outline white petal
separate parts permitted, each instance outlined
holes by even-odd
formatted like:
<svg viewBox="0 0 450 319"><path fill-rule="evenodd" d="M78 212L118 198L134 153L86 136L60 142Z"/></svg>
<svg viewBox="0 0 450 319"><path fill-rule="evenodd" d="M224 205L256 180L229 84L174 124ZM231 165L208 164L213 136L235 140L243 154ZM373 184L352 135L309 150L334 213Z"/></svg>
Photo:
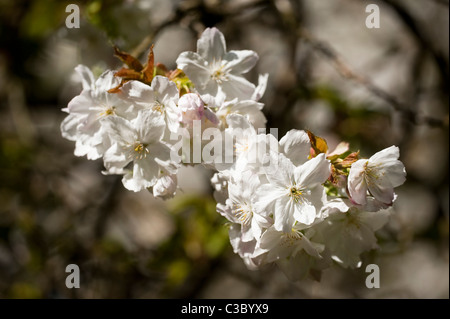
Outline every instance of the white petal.
<svg viewBox="0 0 450 319"><path fill-rule="evenodd" d="M372 231L376 231L384 226L389 220L390 213L386 210L381 210L383 211L373 212L364 212L360 213L359 217L360 221L369 227Z"/></svg>
<svg viewBox="0 0 450 319"><path fill-rule="evenodd" d="M277 186L277 187L286 189L293 185L294 179L294 173L295 167L289 159L280 153L271 152L268 154L268 158L263 161L270 160L270 165L264 167L265 172L268 179L270 183Z"/></svg>
<svg viewBox="0 0 450 319"><path fill-rule="evenodd" d="M294 204L293 210L294 208L293 217L299 222L308 225L312 224L316 218L316 214L317 214L316 208L312 203L308 202L304 201L306 202L300 203L301 202Z"/></svg>
<svg viewBox="0 0 450 319"><path fill-rule="evenodd" d="M221 61L226 51L226 46L225 39L222 33L218 29L213 27L213 28L206 28L197 42L197 52L202 58L211 63L217 61L217 62Z"/></svg>
<svg viewBox="0 0 450 319"><path fill-rule="evenodd" d="M376 153L372 156L370 157L369 162L377 163L378 162L382 162L390 160L395 160L399 158L399 148L396 146L391 146L387 148Z"/></svg>
<svg viewBox="0 0 450 319"><path fill-rule="evenodd" d="M273 227L269 227L263 234L260 241L260 248L267 251L273 249L278 246L282 238L283 233L279 231L278 231Z"/></svg>
<svg viewBox="0 0 450 319"><path fill-rule="evenodd" d="M120 117L108 116L108 117L101 119L100 122L105 132L109 135L111 140L121 145L126 145L134 143L137 139L137 135L134 127L131 122L125 119Z"/></svg>
<svg viewBox="0 0 450 319"><path fill-rule="evenodd" d="M136 117L135 125L138 136L138 140L142 143L146 143L148 144L160 141L164 133L165 123L164 119L159 112L150 110L143 110L139 112L137 119Z"/></svg>
<svg viewBox="0 0 450 319"><path fill-rule="evenodd" d="M302 130L296 130L294 129L289 131L282 137L280 141L280 145L284 153L293 163L296 166L303 164L306 162L310 153L311 144L307 133Z"/></svg>
<svg viewBox="0 0 450 319"><path fill-rule="evenodd" d="M243 77L231 74L227 74L228 80L223 82L220 86L224 93L228 99L233 98L237 98L241 100L249 100L252 96L255 89L254 85Z"/></svg>
<svg viewBox="0 0 450 319"><path fill-rule="evenodd" d="M349 172L348 181L348 188L351 199L356 203L361 204L365 204L366 202L367 185L365 181L365 167L368 160L359 160L352 164Z"/></svg>
<svg viewBox="0 0 450 319"><path fill-rule="evenodd" d="M233 50L226 53L223 59L226 61L224 65L224 71L228 71L233 74L243 74L247 72L254 67L258 60L258 55L254 51L248 50Z"/></svg>
<svg viewBox="0 0 450 319"><path fill-rule="evenodd" d="M243 136L252 135L256 135L256 131L245 117L239 114L229 114L226 118L227 123L230 129L226 129L236 137L236 133L233 134L233 132L239 129L241 129L243 133L250 133L248 134L242 134Z"/></svg>
<svg viewBox="0 0 450 319"><path fill-rule="evenodd" d="M177 67L185 72L185 73L194 84L197 89L205 87L211 79L211 74L206 62L201 56L194 52L184 52L179 55L176 61Z"/></svg>
<svg viewBox="0 0 450 319"><path fill-rule="evenodd" d="M283 189L277 188L269 184L265 184L258 188L256 194L254 198L254 204L253 206L257 213L262 214L260 215L266 216L272 213L273 207L277 199L285 195L286 191Z"/></svg>
<svg viewBox="0 0 450 319"><path fill-rule="evenodd" d="M279 231L282 231L287 233L291 232L291 230L295 220L294 216L295 206L296 206L292 199L286 195L280 198L275 201L274 216L274 228ZM314 218L315 216L315 208L314 210Z"/></svg>
<svg viewBox="0 0 450 319"><path fill-rule="evenodd" d="M123 148L117 145L118 144L113 144L105 153L103 157L104 165L108 172L112 174L120 174L123 172L123 168L131 161L131 158L127 157L127 154L123 152Z"/></svg>
<svg viewBox="0 0 450 319"><path fill-rule="evenodd" d="M302 165L295 168L295 180L297 184L302 187L306 187L311 188L323 183L327 180L330 175L331 171L330 170L331 164L326 158L324 153L322 153L317 156L307 161Z"/></svg>
<svg viewBox="0 0 450 319"><path fill-rule="evenodd" d="M107 93L108 90L115 87L119 85L120 81L119 78L115 77L113 71L107 70L109 71L106 71L96 80L95 85L95 93L96 95L103 94L114 94L112 93Z"/></svg>
<svg viewBox="0 0 450 319"><path fill-rule="evenodd" d="M387 179L392 187L397 187L401 185L405 182L406 178L406 172L404 164L398 160L392 160L385 163L382 163L376 167L376 175Z"/></svg>
<svg viewBox="0 0 450 319"><path fill-rule="evenodd" d="M153 79L151 85L153 89L157 94L160 99L159 102L163 103L167 103L170 101L174 101L175 103L178 99L179 94L177 86L173 81L171 81L166 77L158 75L156 75Z"/></svg>
<svg viewBox="0 0 450 319"><path fill-rule="evenodd" d="M68 110L70 113L85 114L89 113L90 111L90 107L95 105L95 103L92 98L91 93L93 92L86 90L85 90L80 93L80 95L74 97L68 104Z"/></svg>
<svg viewBox="0 0 450 319"><path fill-rule="evenodd" d="M257 85L253 94L251 98L253 100L258 101L261 99L265 92L267 86L268 78L268 73L264 74L260 74L258 78L258 85Z"/></svg>
<svg viewBox="0 0 450 319"><path fill-rule="evenodd" d="M147 105L155 101L155 93L153 89L148 85L139 81L132 80L125 83L122 87L120 93L117 93L120 98L144 105Z"/></svg>
<svg viewBox="0 0 450 319"><path fill-rule="evenodd" d="M371 180L373 181L368 184L368 189L371 194L378 200L386 204L390 204L393 202L394 196L394 190L391 184L387 178L380 178L376 180Z"/></svg>
<svg viewBox="0 0 450 319"><path fill-rule="evenodd" d="M61 127L62 136L67 139L73 141L77 140L77 128L80 122L84 117L77 114L68 114L64 119L61 124L60 129Z"/></svg>
<svg viewBox="0 0 450 319"><path fill-rule="evenodd" d="M93 89L95 81L94 77L91 71L88 67L85 66L80 64L76 68L75 66L75 71L78 73L81 79L82 83L83 90L89 90Z"/></svg>

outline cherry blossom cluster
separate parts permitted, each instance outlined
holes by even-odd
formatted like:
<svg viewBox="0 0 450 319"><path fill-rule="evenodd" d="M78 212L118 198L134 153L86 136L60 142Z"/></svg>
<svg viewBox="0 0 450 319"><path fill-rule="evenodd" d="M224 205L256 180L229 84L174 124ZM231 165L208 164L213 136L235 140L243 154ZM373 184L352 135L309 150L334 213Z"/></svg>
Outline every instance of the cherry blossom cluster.
<svg viewBox="0 0 450 319"><path fill-rule="evenodd" d="M358 152L350 152L348 144L343 142L330 152L325 140L308 131L292 129L278 141L276 132L265 133L266 119L262 110L264 105L259 101L265 92L268 74L260 75L256 85L243 76L257 64L258 55L250 50L227 50L223 34L217 28L207 28L198 40L196 52L182 52L176 61L177 69L169 70L162 64L154 64L152 48L146 65L116 48L116 55L128 66L116 71L107 70L97 80L86 66L75 67L82 81L82 92L71 100L63 111L69 113L60 125L63 137L75 142L75 155L94 160L102 158L105 169L102 173L122 175L123 187L135 192L147 189L155 196L165 199L173 197L177 190L177 172L181 165L192 164L204 165L215 170L212 180L218 212L228 220L230 241L235 253L241 257L249 269L257 269L265 264L276 263L293 281L311 275L315 277L334 262L346 267L360 267L362 253L378 246L375 232L387 222L390 208L397 197L393 189L404 183L406 174L404 165L399 160L399 149L395 146L388 147L367 159L361 159Z"/></svg>

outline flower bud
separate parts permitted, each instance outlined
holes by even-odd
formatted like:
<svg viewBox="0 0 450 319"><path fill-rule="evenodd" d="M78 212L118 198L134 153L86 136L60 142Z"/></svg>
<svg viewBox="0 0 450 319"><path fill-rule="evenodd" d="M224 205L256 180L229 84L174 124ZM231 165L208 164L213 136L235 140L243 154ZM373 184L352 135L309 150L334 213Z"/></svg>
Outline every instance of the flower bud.
<svg viewBox="0 0 450 319"><path fill-rule="evenodd" d="M172 198L174 195L177 188L177 176L178 175L175 174L171 175L164 175L160 178L159 178L157 182L153 187L153 195L156 197L160 197L164 199Z"/></svg>
<svg viewBox="0 0 450 319"><path fill-rule="evenodd" d="M178 106L180 110L180 114L179 121L188 125L192 125L193 120L202 120L204 113L204 103L198 95L194 93L186 93L179 99Z"/></svg>

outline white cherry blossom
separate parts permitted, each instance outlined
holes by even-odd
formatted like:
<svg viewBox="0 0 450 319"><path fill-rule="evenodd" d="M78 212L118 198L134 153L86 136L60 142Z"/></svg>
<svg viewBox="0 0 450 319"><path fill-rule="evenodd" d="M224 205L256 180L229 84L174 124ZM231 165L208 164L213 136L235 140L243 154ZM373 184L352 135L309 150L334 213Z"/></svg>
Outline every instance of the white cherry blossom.
<svg viewBox="0 0 450 319"><path fill-rule="evenodd" d="M256 63L258 59L258 55L253 51L249 50L232 50L227 52L226 47L225 39L222 33L216 28L207 28L202 34L197 43L197 52L185 52L181 53L176 62L179 69L183 70L194 84L196 89L202 94L207 93L220 99L225 100L237 98L243 100L260 96L255 91L255 85L245 79L242 75L248 72ZM262 91L261 87L258 92Z"/></svg>
<svg viewBox="0 0 450 319"><path fill-rule="evenodd" d="M367 160L361 159L352 164L348 178L348 190L352 200L358 204L366 204L367 191L376 199L386 204L391 204L394 199L394 188L403 184L406 179L406 173L405 168L402 162L398 160L399 156L399 149L394 145L375 154Z"/></svg>
<svg viewBox="0 0 450 319"><path fill-rule="evenodd" d="M311 225L318 218L320 218L320 212L325 196L325 192L321 184L325 182L330 174L330 164L323 153L299 166L294 166L290 160L282 154L274 154L273 151L270 155L271 165L265 168L266 175L269 182L268 184L263 184L257 191L256 203L255 205L258 212L272 212L274 216L274 228L278 231L289 232L295 221L299 222L306 225Z"/></svg>
<svg viewBox="0 0 450 319"><path fill-rule="evenodd" d="M151 110L144 110L139 112L137 118L133 121L129 121L119 117L111 117L102 120L102 124L114 143L105 153L103 159L107 173L124 175L122 182L126 188L136 192L154 186L157 182L161 171L167 171L171 174L176 173L176 165L170 161L170 146L161 140L164 133L165 124L164 119L160 112ZM132 163L130 168L128 168L130 163Z"/></svg>
<svg viewBox="0 0 450 319"><path fill-rule="evenodd" d="M68 115L63 121L61 125L62 136L67 139L76 142L75 151L75 156L87 156L88 159L93 160L100 158L109 146L110 144L109 140L104 138L100 121L103 118L111 116L117 116L131 119L136 117L137 113L132 104L128 101L122 100L115 94L106 92L110 89L118 85L119 81L114 75L113 71L105 71L96 81L91 71L86 66L78 65L75 69L81 78L83 89L81 93L70 101L67 108L63 109Z"/></svg>
<svg viewBox="0 0 450 319"><path fill-rule="evenodd" d="M153 79L150 86L147 85L139 81L130 81L124 84L119 95L124 100L134 103L138 109L150 109L163 114L169 130L173 132L176 132L179 126L179 120L180 112L177 106L179 98L179 93L176 84L165 77L157 75Z"/></svg>

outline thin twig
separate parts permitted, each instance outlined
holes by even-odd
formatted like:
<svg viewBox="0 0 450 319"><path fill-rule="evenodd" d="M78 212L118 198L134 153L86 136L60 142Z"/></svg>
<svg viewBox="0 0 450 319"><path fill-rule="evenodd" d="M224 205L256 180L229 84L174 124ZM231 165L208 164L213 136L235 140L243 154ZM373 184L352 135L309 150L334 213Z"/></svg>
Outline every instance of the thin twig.
<svg viewBox="0 0 450 319"><path fill-rule="evenodd" d="M326 58L331 61L335 68L341 76L354 82L366 88L370 92L390 105L397 111L401 113L414 124L426 124L433 127L448 127L449 121L448 116L444 119L433 118L413 111L391 94L383 90L374 84L368 79L352 71L350 67L346 64L335 50L326 42L316 39L305 29L301 28L297 32L298 37L308 42L313 48L319 52Z"/></svg>

